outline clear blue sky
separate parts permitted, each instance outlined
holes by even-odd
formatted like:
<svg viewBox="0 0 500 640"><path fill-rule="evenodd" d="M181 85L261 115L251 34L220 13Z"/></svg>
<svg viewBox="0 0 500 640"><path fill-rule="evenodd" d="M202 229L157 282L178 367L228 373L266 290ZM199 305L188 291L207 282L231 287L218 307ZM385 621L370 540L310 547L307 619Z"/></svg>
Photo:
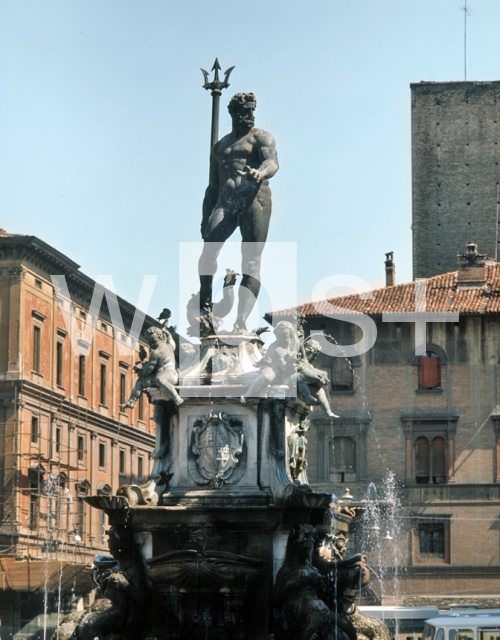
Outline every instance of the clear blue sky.
<svg viewBox="0 0 500 640"><path fill-rule="evenodd" d="M374 286L382 285L384 252L395 251L398 282L411 280L411 211L410 82L463 80L463 0L271 0L250 2L147 0L3 0L0 9L0 226L13 233L36 235L77 261L87 275L112 274L119 294L135 303L144 274L159 274L150 313L169 305L177 315L178 285L178 242L198 241L201 205L207 180L211 97L202 87L201 66L209 70L217 55L224 69L235 64L230 87L222 96L220 133L231 127L225 104L235 91L253 91L258 98L257 125L275 135L281 168L271 183L275 204L269 240L297 242L299 300L307 300L318 279L343 272L361 277ZM500 2L496 0L468 0L468 80L498 80L500 71Z"/></svg>

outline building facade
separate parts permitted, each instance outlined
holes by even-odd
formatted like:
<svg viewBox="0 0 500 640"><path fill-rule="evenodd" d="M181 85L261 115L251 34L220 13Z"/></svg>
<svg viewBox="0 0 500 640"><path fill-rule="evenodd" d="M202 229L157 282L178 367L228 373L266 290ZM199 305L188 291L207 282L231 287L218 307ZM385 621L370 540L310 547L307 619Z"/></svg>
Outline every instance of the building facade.
<svg viewBox="0 0 500 640"><path fill-rule="evenodd" d="M426 279L424 294L430 312L454 312L460 314L454 322L428 322L426 353L420 357L415 356L415 282L374 290L372 296L351 295L330 300L344 320L329 318L326 303L306 304L299 309L306 317L306 336L322 333L347 346L361 340L361 330L353 324L352 312L367 314L376 324L377 340L368 352L353 357L334 357L322 353L315 364L329 375L331 407L341 418L332 420L315 408L308 437L308 480L315 489L332 492L341 498L348 488L356 501L379 499L380 521L359 525L352 550L367 550L376 575L399 576L398 580L385 581L385 600L409 604L437 604L445 606L455 602L478 601L481 606L500 606L499 585L500 573L500 263L477 254L471 246L455 271ZM389 471L395 474L398 496L396 512L388 515ZM406 320L391 321L384 313L408 313ZM374 589L380 593L380 585L375 578ZM379 526L381 531L373 538L374 527Z"/></svg>
<svg viewBox="0 0 500 640"><path fill-rule="evenodd" d="M467 243L476 243L481 251L494 258L498 255L498 215L500 168L500 81L492 82L423 82L411 85L412 124L413 262L414 278L429 277L455 270L455 255L461 252Z"/></svg>
<svg viewBox="0 0 500 640"><path fill-rule="evenodd" d="M125 332L114 330L105 300L96 318L88 317L95 282L80 272L76 263L33 236L13 236L3 233L0 239L0 566L3 577L0 594L0 615L3 633L8 629L17 630L44 610L44 588L61 596L63 610L72 607L91 591L90 568L94 555L107 551L105 514L86 505L85 496L96 494L114 494L121 484L148 478L155 438L151 410L147 399L138 402L133 410L123 414L119 407L128 397L134 383L133 365L137 361L140 342L133 344L127 334L135 311L133 306L118 297L118 303L124 324ZM52 274L65 275L69 296L56 294L51 278ZM147 316L143 330L156 323ZM83 330L95 324L95 332Z"/></svg>

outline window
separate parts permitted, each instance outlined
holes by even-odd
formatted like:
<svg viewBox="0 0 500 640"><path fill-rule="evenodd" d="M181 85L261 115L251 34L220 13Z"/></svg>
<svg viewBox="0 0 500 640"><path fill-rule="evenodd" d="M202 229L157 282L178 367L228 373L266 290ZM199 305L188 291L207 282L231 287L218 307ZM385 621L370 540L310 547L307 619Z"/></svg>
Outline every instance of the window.
<svg viewBox="0 0 500 640"><path fill-rule="evenodd" d="M84 311L80 311L79 316L80 314L80 319L84 321L86 320L86 313Z"/></svg>
<svg viewBox="0 0 500 640"><path fill-rule="evenodd" d="M39 418L35 416L32 416L31 421L31 441L33 444L37 444L39 439Z"/></svg>
<svg viewBox="0 0 500 640"><path fill-rule="evenodd" d="M74 533L79 535L81 539L84 539L86 528L86 506L85 497L88 495L91 484L85 478L76 482L76 527Z"/></svg>
<svg viewBox="0 0 500 640"><path fill-rule="evenodd" d="M443 523L427 523L418 525L419 551L420 558L445 558L445 527Z"/></svg>
<svg viewBox="0 0 500 640"><path fill-rule="evenodd" d="M138 456L138 478L142 478L143 476L144 469L143 468L143 458L142 456Z"/></svg>
<svg viewBox="0 0 500 640"><path fill-rule="evenodd" d="M63 376L63 343L57 341L56 346L56 385L62 386Z"/></svg>
<svg viewBox="0 0 500 640"><path fill-rule="evenodd" d="M427 351L426 355L419 358L418 365L418 381L419 389L441 389L441 365L439 355L432 351Z"/></svg>
<svg viewBox="0 0 500 640"><path fill-rule="evenodd" d="M106 447L105 443L100 442L102 443L99 443L99 467L101 468L105 468L106 464Z"/></svg>
<svg viewBox="0 0 500 640"><path fill-rule="evenodd" d="M28 518L28 525L31 530L36 529L38 521L39 502L38 501L38 484L30 480L29 485L30 489L29 493Z"/></svg>
<svg viewBox="0 0 500 640"><path fill-rule="evenodd" d="M107 369L107 365L101 362L100 369L100 404L106 406L106 387Z"/></svg>
<svg viewBox="0 0 500 640"><path fill-rule="evenodd" d="M107 333L108 328L106 324L105 323L101 323L101 327L102 331Z"/></svg>
<svg viewBox="0 0 500 640"><path fill-rule="evenodd" d="M121 374L120 372L120 404L124 404L126 401L126 374L122 372Z"/></svg>
<svg viewBox="0 0 500 640"><path fill-rule="evenodd" d="M344 436L333 438L333 443L330 459L330 481L339 483L356 481L356 443L354 439Z"/></svg>
<svg viewBox="0 0 500 640"><path fill-rule="evenodd" d="M125 472L125 452L124 450L120 450L119 455L119 474L124 476Z"/></svg>
<svg viewBox="0 0 500 640"><path fill-rule="evenodd" d="M331 391L353 391L353 372L351 367L351 363L348 358L334 357L332 361L331 372Z"/></svg>
<svg viewBox="0 0 500 640"><path fill-rule="evenodd" d="M447 482L446 457L446 439L442 436L419 436L415 442L415 481L419 484L440 484Z"/></svg>
<svg viewBox="0 0 500 640"><path fill-rule="evenodd" d="M496 627L491 627L480 629L478 634L479 640L497 640L500 636L500 628Z"/></svg>
<svg viewBox="0 0 500 640"><path fill-rule="evenodd" d="M462 628L460 629L449 629L449 640L474 640L474 631L471 629Z"/></svg>
<svg viewBox="0 0 500 640"><path fill-rule="evenodd" d="M81 396L85 396L86 376L86 364L85 355L79 355L79 366L78 389L78 394Z"/></svg>
<svg viewBox="0 0 500 640"><path fill-rule="evenodd" d="M144 421L144 394L140 393L142 394L139 396L138 405L138 418L140 421Z"/></svg>
<svg viewBox="0 0 500 640"><path fill-rule="evenodd" d="M85 443L84 436L80 435L78 436L77 445L77 454L78 462L84 462L84 453L85 449L84 445Z"/></svg>
<svg viewBox="0 0 500 640"><path fill-rule="evenodd" d="M41 291L42 287L42 281L38 279L35 279L35 284L36 288L40 289Z"/></svg>
<svg viewBox="0 0 500 640"><path fill-rule="evenodd" d="M40 362L41 334L41 328L37 326L34 326L33 343L33 371L40 373Z"/></svg>
<svg viewBox="0 0 500 640"><path fill-rule="evenodd" d="M61 429L60 427L56 427L55 434L55 451L57 455L60 455L61 447Z"/></svg>

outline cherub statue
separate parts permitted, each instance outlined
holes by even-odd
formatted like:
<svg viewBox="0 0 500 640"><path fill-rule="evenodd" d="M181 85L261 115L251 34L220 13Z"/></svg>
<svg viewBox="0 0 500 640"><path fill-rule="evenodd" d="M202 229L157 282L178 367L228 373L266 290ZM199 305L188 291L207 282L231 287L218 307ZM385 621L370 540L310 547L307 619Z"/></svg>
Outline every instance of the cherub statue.
<svg viewBox="0 0 500 640"><path fill-rule="evenodd" d="M265 356L259 363L260 370L260 374L251 384L246 394L240 399L244 404L247 398L252 397L264 397L268 387L273 384L286 385L290 387L295 386L297 373L297 335L291 323L287 321L281 321L274 327L275 341L269 347Z"/></svg>
<svg viewBox="0 0 500 640"><path fill-rule="evenodd" d="M182 404L183 400L176 391L175 386L178 382L178 377L175 360L175 343L167 328L150 327L145 333L144 337L150 348L149 360L134 364L134 370L139 377L127 402L119 406L123 409L133 407L145 388L156 387L161 390L178 405Z"/></svg>
<svg viewBox="0 0 500 640"><path fill-rule="evenodd" d="M297 384L298 392L300 397L309 404L319 404L328 416L334 418L340 417L332 411L326 394L325 387L329 384L329 380L325 372L314 367L312 363L317 357L320 351L320 346L318 342L314 340L308 340L300 347L298 355L298 364L297 369L299 376ZM309 402L311 395L314 399L313 403ZM309 393L304 390L306 386ZM302 394L306 395L303 398Z"/></svg>

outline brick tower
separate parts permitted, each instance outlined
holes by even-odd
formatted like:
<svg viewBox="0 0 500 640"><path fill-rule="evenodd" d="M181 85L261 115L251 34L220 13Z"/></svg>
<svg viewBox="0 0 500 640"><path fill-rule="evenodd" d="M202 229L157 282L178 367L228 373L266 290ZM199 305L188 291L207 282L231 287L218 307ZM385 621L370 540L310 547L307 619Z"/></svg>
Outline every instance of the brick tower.
<svg viewBox="0 0 500 640"><path fill-rule="evenodd" d="M412 101L413 263L414 278L424 278L451 271L456 268L456 257L467 243L476 243L481 252L495 259L498 245L498 211L500 172L500 81L490 82L451 82L443 83L423 82L411 85Z"/></svg>

